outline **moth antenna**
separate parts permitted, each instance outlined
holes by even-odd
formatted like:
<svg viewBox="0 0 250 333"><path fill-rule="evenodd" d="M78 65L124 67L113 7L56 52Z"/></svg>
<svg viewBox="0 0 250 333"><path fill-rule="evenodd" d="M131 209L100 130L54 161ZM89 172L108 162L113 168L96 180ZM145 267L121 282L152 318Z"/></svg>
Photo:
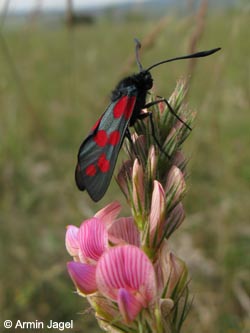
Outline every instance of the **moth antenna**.
<svg viewBox="0 0 250 333"><path fill-rule="evenodd" d="M187 55L173 58L161 61L149 67L145 70L147 72L156 67L160 65L165 63L174 61L179 60L185 59L198 58L205 57L211 55L216 52L220 50L221 48L219 47L217 48L206 51L203 51Z"/></svg>
<svg viewBox="0 0 250 333"><path fill-rule="evenodd" d="M140 72L144 71L143 70L143 67L140 61L139 56L139 51L141 47L141 45L140 41L136 38L134 38L135 44L136 44L135 47L136 61Z"/></svg>

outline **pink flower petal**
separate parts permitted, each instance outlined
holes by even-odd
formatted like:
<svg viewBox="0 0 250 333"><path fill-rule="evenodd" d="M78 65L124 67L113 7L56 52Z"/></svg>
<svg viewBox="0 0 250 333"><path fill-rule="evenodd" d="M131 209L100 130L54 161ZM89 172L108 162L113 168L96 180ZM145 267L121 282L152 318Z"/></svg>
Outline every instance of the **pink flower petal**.
<svg viewBox="0 0 250 333"><path fill-rule="evenodd" d="M78 238L78 234L79 228L73 225L68 225L67 228L65 239L65 242L66 248L68 252L71 256L78 256L79 246Z"/></svg>
<svg viewBox="0 0 250 333"><path fill-rule="evenodd" d="M79 238L79 246L80 248L79 252L80 260L84 262L92 263L98 260L99 258L108 246L108 236L107 231L104 225L100 219L94 217L82 223L80 227L78 236Z"/></svg>
<svg viewBox="0 0 250 333"><path fill-rule="evenodd" d="M154 268L151 262L144 252L137 247L132 245L115 246L104 253L97 263L96 279L99 291L112 300L117 301L118 299L119 290L123 288L130 292L145 306L156 296L156 284Z"/></svg>
<svg viewBox="0 0 250 333"><path fill-rule="evenodd" d="M108 230L109 240L114 244L120 244L120 245L125 243L134 245L139 247L140 243L140 235L132 217L129 217L125 218L121 218L115 221Z"/></svg>
<svg viewBox="0 0 250 333"><path fill-rule="evenodd" d="M118 215L121 209L121 206L118 201L114 201L102 209L97 212L94 217L98 218L107 226L111 224L115 219Z"/></svg>
<svg viewBox="0 0 250 333"><path fill-rule="evenodd" d="M79 292L86 295L94 293L97 289L95 275L96 270L96 266L72 261L68 262L67 266L68 272L71 278Z"/></svg>
<svg viewBox="0 0 250 333"><path fill-rule="evenodd" d="M143 307L139 300L130 292L124 288L120 288L118 292L118 303L119 309L122 315L122 316L127 323L133 321L136 317Z"/></svg>

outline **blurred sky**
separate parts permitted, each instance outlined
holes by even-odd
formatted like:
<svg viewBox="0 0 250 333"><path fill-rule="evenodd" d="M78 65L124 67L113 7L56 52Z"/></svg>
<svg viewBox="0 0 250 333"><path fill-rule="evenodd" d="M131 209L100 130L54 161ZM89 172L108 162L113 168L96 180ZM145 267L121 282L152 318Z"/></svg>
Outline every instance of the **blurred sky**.
<svg viewBox="0 0 250 333"><path fill-rule="evenodd" d="M29 10L33 9L39 6L40 8L45 9L63 9L65 8L67 4L67 0L0 0L0 10L2 10L6 4L7 5L8 5L10 11ZM84 8L98 6L103 6L111 4L138 2L142 2L145 0L89 0L73 0L74 9L75 8Z"/></svg>

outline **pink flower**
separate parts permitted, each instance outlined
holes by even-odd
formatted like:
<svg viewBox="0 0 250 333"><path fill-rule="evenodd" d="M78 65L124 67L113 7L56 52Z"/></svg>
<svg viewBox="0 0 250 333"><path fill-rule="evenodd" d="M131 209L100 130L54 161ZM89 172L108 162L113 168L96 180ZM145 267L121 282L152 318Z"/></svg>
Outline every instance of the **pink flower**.
<svg viewBox="0 0 250 333"><path fill-rule="evenodd" d="M123 318L126 322L130 322L134 320L140 311L151 303L156 295L156 284L154 268L148 257L138 247L131 245L125 245L123 246L117 246L105 252L98 262L96 272L96 278L98 289L103 295L117 303Z"/></svg>
<svg viewBox="0 0 250 333"><path fill-rule="evenodd" d="M86 262L88 257L95 260L103 253L104 248L107 244L107 227L112 224L112 223L119 213L121 209L120 205L116 200L99 211L95 214L94 218L83 221L80 228L73 225L69 225L66 232L65 241L66 248L69 254L77 261L81 260L82 262ZM103 242L106 242L104 247ZM85 241L87 242L85 245Z"/></svg>
<svg viewBox="0 0 250 333"><path fill-rule="evenodd" d="M78 231L77 236L79 250L78 251L78 257L81 262L69 262L67 267L69 272L70 276L79 292L85 295L91 294L97 291L96 281L95 276L96 264L100 257L107 248L108 246L108 234L106 229L103 223L100 219L94 217L82 223ZM76 229L71 228L69 230L66 242L72 253L71 246L76 241L76 237L70 237Z"/></svg>
<svg viewBox="0 0 250 333"><path fill-rule="evenodd" d="M100 257L108 247L108 225L112 224L113 220L118 214L120 210L120 204L117 202L113 202L98 212L94 217L84 221L79 228L75 226L71 225L67 227L66 235L65 239L66 247L69 253L77 262L69 262L67 267L71 278L79 292L86 295L91 294L97 291L95 275L96 265Z"/></svg>

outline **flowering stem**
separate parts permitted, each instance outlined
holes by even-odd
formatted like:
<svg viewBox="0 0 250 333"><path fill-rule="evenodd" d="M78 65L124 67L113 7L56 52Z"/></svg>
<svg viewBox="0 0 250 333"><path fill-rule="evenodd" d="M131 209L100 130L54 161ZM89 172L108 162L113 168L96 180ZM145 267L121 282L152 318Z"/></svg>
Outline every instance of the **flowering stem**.
<svg viewBox="0 0 250 333"><path fill-rule="evenodd" d="M135 131L132 136L132 141L125 144L129 159L123 163L117 176L117 181L130 207L132 216L128 217L117 218L121 208L120 204L116 201L105 207L93 217L82 223L80 227L68 226L66 236L66 248L73 259L68 265L68 270L79 294L86 297L95 311L98 322L101 328L109 332L158 333L179 333L189 310L188 273L185 263L170 251L168 240L183 221L185 216L182 200L186 192L186 162L182 150L182 144L191 132L187 127L192 125L194 116L183 103L186 91L185 82L181 80L169 99L172 108L178 116L177 118L164 102L152 103L150 110L154 126L152 136L152 126L148 117L142 121L138 120L135 124ZM151 101L155 100L151 95Z"/></svg>

